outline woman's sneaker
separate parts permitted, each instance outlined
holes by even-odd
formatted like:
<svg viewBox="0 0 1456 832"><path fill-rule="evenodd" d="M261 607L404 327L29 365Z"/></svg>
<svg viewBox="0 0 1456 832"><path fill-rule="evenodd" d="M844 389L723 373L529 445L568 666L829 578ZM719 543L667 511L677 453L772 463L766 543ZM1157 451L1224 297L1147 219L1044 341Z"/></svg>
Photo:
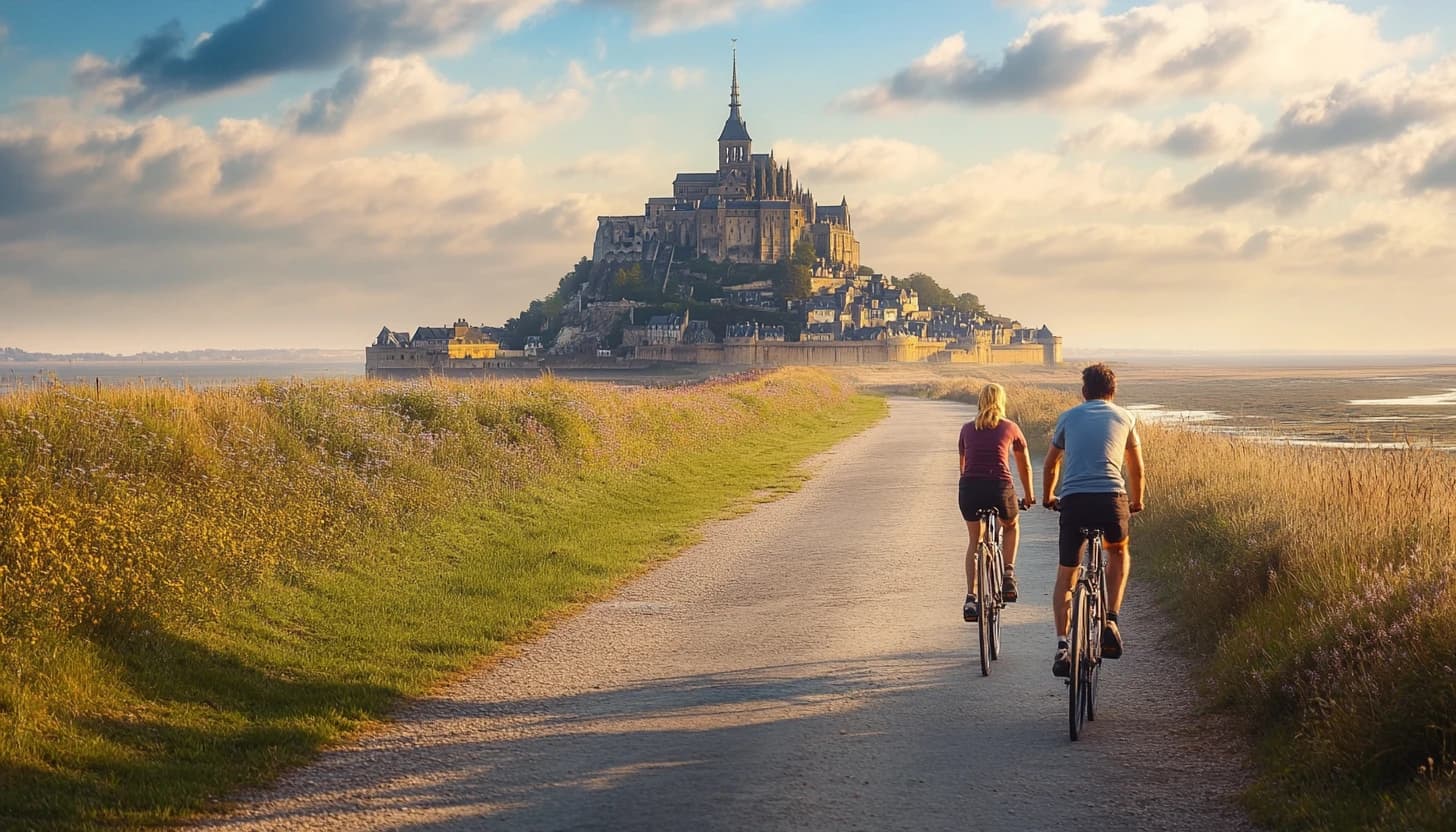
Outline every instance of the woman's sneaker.
<svg viewBox="0 0 1456 832"><path fill-rule="evenodd" d="M1014 573L1008 570L1003 574L1003 591L1002 598L1008 603L1016 602L1018 599L1018 586Z"/></svg>
<svg viewBox="0 0 1456 832"><path fill-rule="evenodd" d="M963 606L963 619L967 622L978 622L980 617L979 600L973 596L968 595Z"/></svg>

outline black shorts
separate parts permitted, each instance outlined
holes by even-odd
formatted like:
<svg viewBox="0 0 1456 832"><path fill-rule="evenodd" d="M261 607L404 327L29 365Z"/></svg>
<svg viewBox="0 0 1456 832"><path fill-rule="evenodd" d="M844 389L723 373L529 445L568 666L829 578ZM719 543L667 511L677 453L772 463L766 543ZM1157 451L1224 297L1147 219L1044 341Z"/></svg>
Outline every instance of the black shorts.
<svg viewBox="0 0 1456 832"><path fill-rule="evenodd" d="M1102 531L1104 542L1118 543L1129 538L1130 512L1127 496L1121 493L1079 493L1060 498L1059 563L1065 567L1078 567L1082 561L1080 557L1085 537L1081 534L1081 529L1094 529Z"/></svg>
<svg viewBox="0 0 1456 832"><path fill-rule="evenodd" d="M1017 516L1018 505L1013 484L1005 480L962 477L959 482L959 507L965 521L973 522L978 520L978 510L995 508L1001 520L1009 520Z"/></svg>

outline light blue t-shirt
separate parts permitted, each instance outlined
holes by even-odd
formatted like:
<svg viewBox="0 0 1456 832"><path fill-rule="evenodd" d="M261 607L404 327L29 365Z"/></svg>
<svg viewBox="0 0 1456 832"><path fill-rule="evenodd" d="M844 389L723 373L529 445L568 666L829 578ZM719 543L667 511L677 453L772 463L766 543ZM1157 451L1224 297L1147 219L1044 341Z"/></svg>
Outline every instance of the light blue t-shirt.
<svg viewBox="0 0 1456 832"><path fill-rule="evenodd" d="M1122 468L1126 447L1139 445L1133 413L1106 400L1094 399L1063 412L1057 422L1051 443L1065 452L1056 496L1085 493L1127 493Z"/></svg>

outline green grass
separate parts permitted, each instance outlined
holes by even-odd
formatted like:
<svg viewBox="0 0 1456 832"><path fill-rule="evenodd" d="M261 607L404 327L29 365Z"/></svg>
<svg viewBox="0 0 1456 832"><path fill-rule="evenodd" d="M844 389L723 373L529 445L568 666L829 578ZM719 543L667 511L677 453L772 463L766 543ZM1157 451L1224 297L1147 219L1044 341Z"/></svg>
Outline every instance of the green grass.
<svg viewBox="0 0 1456 832"><path fill-rule="evenodd" d="M0 755L0 827L26 829L136 828L166 824L215 806L240 787L264 782L386 715L404 697L419 695L541 630L554 618L598 597L694 541L706 520L745 510L766 494L791 490L804 480L796 463L869 426L886 412L883 399L855 395L823 408L783 415L707 447L676 449L648 466L622 470L596 465L575 473L554 471L529 487L458 504L425 522L341 542L346 555L269 577L214 617L183 626L169 619L135 623L122 632L43 635L0 679L0 726L7 729Z"/></svg>

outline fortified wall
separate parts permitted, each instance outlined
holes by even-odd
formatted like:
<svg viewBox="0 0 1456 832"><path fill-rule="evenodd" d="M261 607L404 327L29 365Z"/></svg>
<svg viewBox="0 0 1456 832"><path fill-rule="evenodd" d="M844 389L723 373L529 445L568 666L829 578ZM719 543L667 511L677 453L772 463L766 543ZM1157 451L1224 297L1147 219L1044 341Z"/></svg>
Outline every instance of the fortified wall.
<svg viewBox="0 0 1456 832"><path fill-rule="evenodd" d="M918 362L966 364L1021 365L1055 365L1061 362L1061 337L1046 343L1028 343L996 346L982 342L969 349L962 349L943 342L926 341L910 336L874 341L769 341L730 339L726 343L703 344L665 344L643 345L636 348L636 358L650 361L751 366L823 366Z"/></svg>

